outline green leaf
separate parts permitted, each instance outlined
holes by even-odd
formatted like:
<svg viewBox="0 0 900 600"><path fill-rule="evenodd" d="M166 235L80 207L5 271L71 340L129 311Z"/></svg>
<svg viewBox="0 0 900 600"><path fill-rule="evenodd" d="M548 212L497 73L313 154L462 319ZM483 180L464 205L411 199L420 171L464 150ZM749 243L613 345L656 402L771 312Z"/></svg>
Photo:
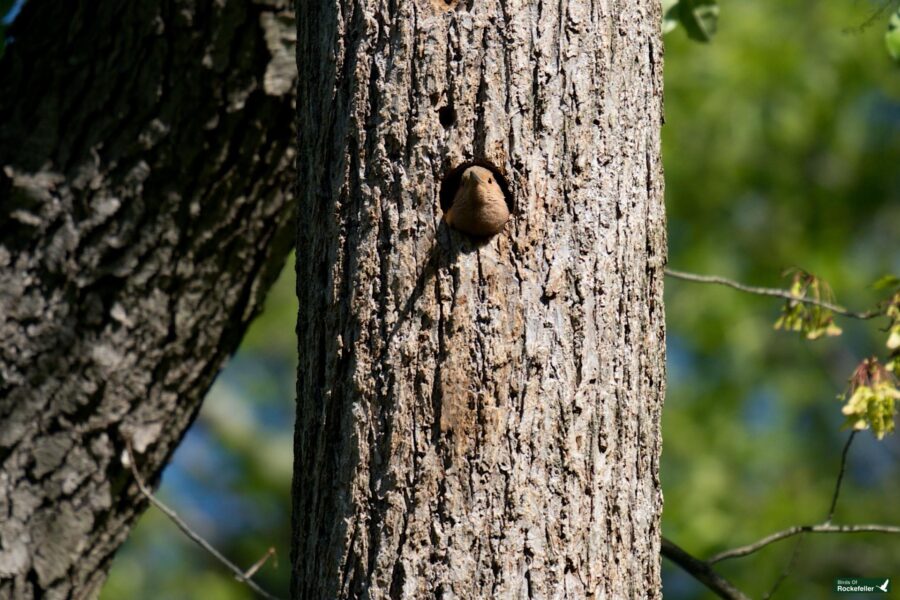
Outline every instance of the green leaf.
<svg viewBox="0 0 900 600"><path fill-rule="evenodd" d="M900 62L900 9L891 16L888 23L887 30L885 34L885 43L889 54L893 60Z"/></svg>
<svg viewBox="0 0 900 600"><path fill-rule="evenodd" d="M890 331L888 339L886 345L889 350L894 351L900 349L900 322L892 326L889 331Z"/></svg>
<svg viewBox="0 0 900 600"><path fill-rule="evenodd" d="M894 431L894 416L896 412L896 402L900 395L897 390L891 383L883 382L873 386L858 386L842 408L842 412L846 418L844 426L856 430L871 429L878 440L882 440L885 435Z"/></svg>
<svg viewBox="0 0 900 600"><path fill-rule="evenodd" d="M832 311L817 305L803 303L796 300L787 300L783 306L782 314L774 324L774 328L789 331L801 332L810 340L814 340L824 336L838 336L842 334L842 330L834 323L834 316ZM794 275L790 289L791 296L801 299L808 297L817 300L832 300L830 289L827 284L809 273L797 269L785 273Z"/></svg>
<svg viewBox="0 0 900 600"><path fill-rule="evenodd" d="M894 432L898 400L900 400L900 391L897 387L897 381L888 370L881 366L876 358L864 359L851 376L849 395L845 394L838 398L845 402L841 410L846 417L844 427L856 430L871 429L877 440L881 440L885 435Z"/></svg>
<svg viewBox="0 0 900 600"><path fill-rule="evenodd" d="M719 13L719 8L717 0L681 0L679 14L681 22L690 38L702 42L709 42L716 33Z"/></svg>
<svg viewBox="0 0 900 600"><path fill-rule="evenodd" d="M662 32L664 35L670 32L676 28L680 20L680 7L679 0L662 0L662 9L663 15L662 28Z"/></svg>
<svg viewBox="0 0 900 600"><path fill-rule="evenodd" d="M890 290L896 287L900 286L900 277L890 274L881 277L872 284L873 288L878 291L886 290Z"/></svg>

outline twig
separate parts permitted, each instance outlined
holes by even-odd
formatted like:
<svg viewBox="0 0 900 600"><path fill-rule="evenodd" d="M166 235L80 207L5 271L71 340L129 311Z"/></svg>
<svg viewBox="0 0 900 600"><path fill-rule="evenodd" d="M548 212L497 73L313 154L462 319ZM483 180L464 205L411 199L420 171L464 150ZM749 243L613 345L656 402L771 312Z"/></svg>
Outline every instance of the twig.
<svg viewBox="0 0 900 600"><path fill-rule="evenodd" d="M834 490L825 523L829 525L832 521L836 507L840 494L842 482L846 467L847 458L850 447L857 432L855 430L850 433L842 451L839 468ZM790 574L798 560L802 543L804 539L804 535L802 532L798 537L793 549L790 560L772 586L767 594L763 595L763 600L768 600L773 597L776 592L784 581Z"/></svg>
<svg viewBox="0 0 900 600"><path fill-rule="evenodd" d="M687 281L702 283L710 283L724 285L743 292L759 295L781 298L786 300L818 306L847 317L865 320L874 318L883 314L883 310L873 310L862 312L850 311L838 305L825 301L808 297L799 297L784 289L749 286L723 277L694 274L666 268L665 275Z"/></svg>
<svg viewBox="0 0 900 600"><path fill-rule="evenodd" d="M215 558L232 572L236 579L244 583L260 596L269 600L279 600L279 598L270 594L261 588L238 567L230 561L201 536L190 528L173 510L155 497L145 484L137 468L135 459L131 446L130 441L126 440L126 446L128 462L141 493L157 508L173 521L181 531Z"/></svg>
<svg viewBox="0 0 900 600"><path fill-rule="evenodd" d="M799 552L804 538L800 535L795 544L789 562L782 571L768 592L763 596L763 600L769 600L776 592L791 572L795 565L799 556Z"/></svg>
<svg viewBox="0 0 900 600"><path fill-rule="evenodd" d="M719 553L711 557L706 561L710 564L714 564L724 560L748 555L770 544L790 537L804 533L879 533L900 534L900 526L877 524L839 525L827 523L795 526L769 535L756 542Z"/></svg>
<svg viewBox="0 0 900 600"><path fill-rule="evenodd" d="M834 491L828 513L825 522L830 524L832 520L835 511L839 496L842 482L845 471L848 452L857 432L856 429L850 433L842 451L839 470Z"/></svg>
<svg viewBox="0 0 900 600"><path fill-rule="evenodd" d="M750 600L747 596L727 580L714 571L708 561L703 561L694 557L663 536L661 543L661 554L671 560L690 574L721 598L728 600Z"/></svg>
<svg viewBox="0 0 900 600"><path fill-rule="evenodd" d="M243 573L245 577L250 578L265 564L270 557L275 557L275 566L277 569L277 554L274 547L269 547L265 554L255 563Z"/></svg>

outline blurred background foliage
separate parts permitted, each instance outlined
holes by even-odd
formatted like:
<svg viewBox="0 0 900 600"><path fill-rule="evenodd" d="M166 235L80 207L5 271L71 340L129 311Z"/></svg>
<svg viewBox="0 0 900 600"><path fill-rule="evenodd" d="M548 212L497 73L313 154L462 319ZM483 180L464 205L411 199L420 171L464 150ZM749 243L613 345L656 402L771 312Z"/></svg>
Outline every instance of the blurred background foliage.
<svg viewBox="0 0 900 600"><path fill-rule="evenodd" d="M829 282L841 304L860 309L870 308L881 296L870 286L881 274L900 273L900 72L884 49L884 33L889 12L862 27L883 4L850 0L833 2L756 0L722 4L717 36L708 46L691 42L679 28L666 37L664 155L671 267L688 271L722 275L756 285L789 287L779 276L786 267L803 267ZM837 317L844 335L808 341L798 334L772 330L781 303L723 288L668 279L666 283L669 384L663 419L664 534L700 558L792 525L825 520L845 439L838 396L856 365L868 354L885 355L884 320L861 322ZM900 575L900 539L878 534L806 537L793 569L776 598L830 598L834 577ZM849 456L849 470L834 521L900 523L900 446L895 435L877 443L868 431L857 436ZM763 596L789 563L795 543L789 539L746 558L720 563L722 572L755 599ZM663 561L665 598L708 598L712 596L677 568Z"/></svg>
<svg viewBox="0 0 900 600"><path fill-rule="evenodd" d="M663 130L671 266L683 270L728 276L749 284L788 287L779 274L792 265L807 269L830 283L840 303L857 310L871 307L880 296L869 285L883 273L900 273L900 70L887 55L883 38L889 12L862 27L882 4L856 0L753 0L723 4L714 40L708 46L689 41L680 27L666 36L666 124ZM788 526L825 520L845 437L838 398L856 364L867 355L884 353L883 321L859 322L837 317L844 335L810 342L799 335L773 330L780 302L713 286L667 280L669 388L663 419L664 534L700 558ZM164 474L159 495L238 564L249 566L274 545L279 564L262 567L260 581L269 590L287 596L296 314L293 267L290 262L239 351L218 378L196 422ZM150 508L116 560L102 599L235 600L252 596L156 511ZM840 576L900 576L900 539L882 534L806 537L790 574L776 598L830 598L833 579ZM878 443L865 431L855 441L835 522L900 522L900 447L896 434ZM786 540L752 556L720 564L722 572L753 597L762 597L790 561L795 542ZM711 593L664 560L664 594L667 599L710 598Z"/></svg>

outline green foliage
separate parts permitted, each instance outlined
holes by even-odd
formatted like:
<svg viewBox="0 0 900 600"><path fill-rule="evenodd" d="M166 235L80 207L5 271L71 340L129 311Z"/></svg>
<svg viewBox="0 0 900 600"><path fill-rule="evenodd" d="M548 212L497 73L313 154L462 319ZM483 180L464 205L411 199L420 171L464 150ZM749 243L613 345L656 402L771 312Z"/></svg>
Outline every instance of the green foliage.
<svg viewBox="0 0 900 600"><path fill-rule="evenodd" d="M688 36L695 41L708 42L714 37L718 27L718 21L719 11L718 0L662 0L663 12L663 34L667 33L675 29L679 23L683 26Z"/></svg>
<svg viewBox="0 0 900 600"><path fill-rule="evenodd" d="M689 37L696 41L709 42L716 33L718 26L719 7L717 0L681 0L680 19Z"/></svg>
<svg viewBox="0 0 900 600"><path fill-rule="evenodd" d="M857 430L871 429L876 438L880 441L886 434L894 431L894 421L896 413L896 403L900 398L900 391L894 378L874 357L864 360L856 370L850 380L849 393L840 397L845 403L841 412L846 416L845 427Z"/></svg>
<svg viewBox="0 0 900 600"><path fill-rule="evenodd" d="M888 320L886 346L888 350L888 359L885 366L888 372L892 372L895 376L900 377L900 277L891 274L883 276L872 285L873 289L882 292L888 291L889 296L879 304L880 309Z"/></svg>
<svg viewBox="0 0 900 600"><path fill-rule="evenodd" d="M885 313L890 320L886 345L890 353L888 362L886 366L895 376L900 377L900 289L888 301ZM893 283L895 287L900 288L900 278Z"/></svg>
<svg viewBox="0 0 900 600"><path fill-rule="evenodd" d="M707 43L711 41L718 29L719 11L718 0L661 0L663 16L662 33L666 34L676 29L679 24L683 26L689 38L699 42ZM884 38L885 44L888 52L892 59L900 63L900 8L889 18Z"/></svg>
<svg viewBox="0 0 900 600"><path fill-rule="evenodd" d="M894 376L900 360L900 278L889 274L876 281L872 288L878 290L897 290L891 297L881 303L882 311L889 320L887 347L891 354L887 367L882 367L876 358L865 359L856 369L850 379L849 392L838 397L845 402L841 412L846 416L845 426L857 430L871 428L878 441L894 430L895 402L900 396ZM843 331L835 325L832 311L817 305L812 305L789 299L785 304L781 315L775 324L775 328L801 332L811 341L823 336L838 336ZM790 294L799 299L807 298L819 301L834 302L833 296L827 284L811 274L801 270L794 270Z"/></svg>
<svg viewBox="0 0 900 600"><path fill-rule="evenodd" d="M895 61L900 62L900 9L898 9L889 20L885 34L885 42L888 53Z"/></svg>
<svg viewBox="0 0 900 600"><path fill-rule="evenodd" d="M662 10L663 16L662 33L666 34L673 30L678 26L680 19L680 9L679 0L662 0Z"/></svg>
<svg viewBox="0 0 900 600"><path fill-rule="evenodd" d="M774 328L803 333L808 340L815 340L823 335L830 336L839 336L843 332L834 322L833 312L821 306L793 300L788 300L782 310L782 314L775 323ZM793 270L793 279L790 291L791 295L799 299L811 299L819 301L833 302L833 295L827 284L811 274L801 270Z"/></svg>
<svg viewBox="0 0 900 600"><path fill-rule="evenodd" d="M873 289L880 291L887 290L900 289L900 277L890 274L882 276L872 284Z"/></svg>
<svg viewBox="0 0 900 600"><path fill-rule="evenodd" d="M725 3L714 46L703 47L677 32L666 36L666 121L663 132L670 266L687 271L720 275L755 285L778 287L777 276L788 265L801 265L832 285L843 305L857 310L877 306L887 293L870 285L879 275L897 270L897 241L900 235L900 83L895 65L885 57L882 26L857 28L872 16L871 3L758 0ZM800 335L777 335L771 328L781 306L776 301L731 290L666 279L666 300L669 378L663 420L664 446L660 469L666 501L662 525L664 534L700 557L759 538L792 524L811 522L825 517L843 444L841 404L833 400L859 361L885 343L884 320L835 319L844 332L839 338L823 336L813 345ZM834 573L893 572L900 568L898 540L874 536L809 538L775 598L829 599ZM836 519L842 522L895 522L898 510L889 499L900 495L895 458L900 436L859 435L854 443ZM751 557L721 563L722 572L753 598L763 597L791 560L793 544L785 541ZM709 592L664 560L664 595L667 600L713 598Z"/></svg>

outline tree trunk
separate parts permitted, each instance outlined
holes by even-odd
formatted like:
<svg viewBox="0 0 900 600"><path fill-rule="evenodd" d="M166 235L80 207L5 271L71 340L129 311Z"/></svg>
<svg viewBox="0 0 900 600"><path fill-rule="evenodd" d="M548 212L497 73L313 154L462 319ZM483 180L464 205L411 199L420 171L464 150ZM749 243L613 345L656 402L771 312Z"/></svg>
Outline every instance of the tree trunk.
<svg viewBox="0 0 900 600"><path fill-rule="evenodd" d="M0 598L90 598L96 595L114 554L145 505L121 456L129 439L145 477L154 480L192 420L216 372L235 347L290 247L293 122L293 24L283 20L287 1L168 0L140 2L29 0L10 31L13 38L0 65Z"/></svg>
<svg viewBox="0 0 900 600"><path fill-rule="evenodd" d="M662 51L659 0L607 3L428 0L382 3L356 0L299 3L299 217L298 221L299 367L293 538L293 598L659 598L660 412L665 388L663 286L665 226L659 146L662 92ZM473 161L492 166L510 191L514 218L490 240L475 240L448 228L441 218L457 176L441 191L443 178Z"/></svg>

